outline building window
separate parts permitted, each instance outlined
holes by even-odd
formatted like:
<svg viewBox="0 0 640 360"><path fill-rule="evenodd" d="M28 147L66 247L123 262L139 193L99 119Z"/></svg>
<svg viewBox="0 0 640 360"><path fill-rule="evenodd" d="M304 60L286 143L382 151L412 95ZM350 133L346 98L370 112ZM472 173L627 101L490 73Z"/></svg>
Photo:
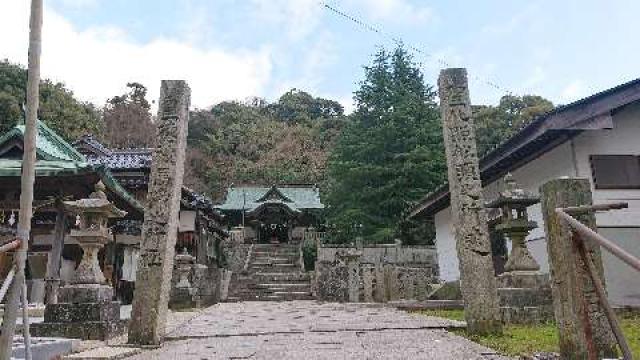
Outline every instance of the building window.
<svg viewBox="0 0 640 360"><path fill-rule="evenodd" d="M592 155L590 158L593 179L596 189L640 189L640 157L633 155Z"/></svg>

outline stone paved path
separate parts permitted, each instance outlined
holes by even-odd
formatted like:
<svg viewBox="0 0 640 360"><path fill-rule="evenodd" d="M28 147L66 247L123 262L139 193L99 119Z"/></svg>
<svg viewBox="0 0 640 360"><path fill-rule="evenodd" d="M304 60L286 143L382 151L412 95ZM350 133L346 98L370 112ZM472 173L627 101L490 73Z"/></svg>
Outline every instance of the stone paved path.
<svg viewBox="0 0 640 360"><path fill-rule="evenodd" d="M291 302L251 302L218 304L206 310L190 321L172 330L162 348L140 354L131 358L136 360L159 359L201 360L208 359L332 359L507 359L496 355L494 351L447 332L443 328L461 326L459 322L410 314L393 308L360 304L323 304L311 301L295 301Z"/></svg>

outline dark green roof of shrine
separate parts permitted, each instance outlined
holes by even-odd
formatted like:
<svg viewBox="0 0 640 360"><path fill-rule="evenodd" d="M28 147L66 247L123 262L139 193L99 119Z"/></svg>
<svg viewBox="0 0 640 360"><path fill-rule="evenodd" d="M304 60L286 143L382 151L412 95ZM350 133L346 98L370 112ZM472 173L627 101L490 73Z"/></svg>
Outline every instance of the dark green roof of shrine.
<svg viewBox="0 0 640 360"><path fill-rule="evenodd" d="M93 165L87 162L87 159L72 146L41 121L37 121L36 154L37 159L35 166L36 178L43 177L57 177L96 174L109 190L136 210L144 213L144 207L128 192L122 187L105 166L101 165ZM0 158L0 177L20 177L22 173L22 159ZM16 140L22 144L25 136L25 125L19 124L0 137L0 149Z"/></svg>
<svg viewBox="0 0 640 360"><path fill-rule="evenodd" d="M324 205L321 203L319 189L314 185L280 185L271 187L259 186L248 186L232 187L228 188L225 202L217 207L220 210L240 210L252 211L265 204L280 204L289 207L292 211L297 212L310 209L324 209Z"/></svg>

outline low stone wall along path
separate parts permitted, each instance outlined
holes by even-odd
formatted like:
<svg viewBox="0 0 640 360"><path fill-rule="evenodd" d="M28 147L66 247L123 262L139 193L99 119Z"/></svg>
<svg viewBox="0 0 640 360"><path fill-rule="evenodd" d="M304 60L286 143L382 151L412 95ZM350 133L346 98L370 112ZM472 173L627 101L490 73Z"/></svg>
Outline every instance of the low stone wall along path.
<svg viewBox="0 0 640 360"><path fill-rule="evenodd" d="M131 358L136 360L157 359L203 360L210 359L362 359L505 359L491 350L448 332L445 329L463 326L461 322L411 314L382 305L321 303L313 301L292 301L288 302L252 302L222 303L208 308L198 316L170 331L162 348L142 353Z"/></svg>

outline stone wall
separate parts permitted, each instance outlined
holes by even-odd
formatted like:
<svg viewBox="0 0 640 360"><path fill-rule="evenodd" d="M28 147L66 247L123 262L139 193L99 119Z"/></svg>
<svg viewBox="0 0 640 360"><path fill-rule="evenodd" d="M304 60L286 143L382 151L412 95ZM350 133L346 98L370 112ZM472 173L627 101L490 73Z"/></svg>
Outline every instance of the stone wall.
<svg viewBox="0 0 640 360"><path fill-rule="evenodd" d="M242 272L244 266L246 261L248 251L251 245L252 244L247 244L229 241L224 241L221 246L224 259L224 263L223 266L227 269L233 271L234 273L238 273Z"/></svg>
<svg viewBox="0 0 640 360"><path fill-rule="evenodd" d="M438 266L435 248L430 246L410 246L384 245L382 246L369 246L361 248L337 246L319 248L315 271L314 290L317 300L343 302L348 301L371 302L383 302L401 300L425 300L431 289L431 284L438 282ZM354 273L350 274L348 269L353 269Z"/></svg>
<svg viewBox="0 0 640 360"><path fill-rule="evenodd" d="M190 286L187 288L176 286L180 279L179 270L175 266L172 274L171 293L169 305L174 309L205 307L220 302L223 295L223 280L223 274L226 270L218 267L214 264L209 265L193 264L189 272L188 281Z"/></svg>

